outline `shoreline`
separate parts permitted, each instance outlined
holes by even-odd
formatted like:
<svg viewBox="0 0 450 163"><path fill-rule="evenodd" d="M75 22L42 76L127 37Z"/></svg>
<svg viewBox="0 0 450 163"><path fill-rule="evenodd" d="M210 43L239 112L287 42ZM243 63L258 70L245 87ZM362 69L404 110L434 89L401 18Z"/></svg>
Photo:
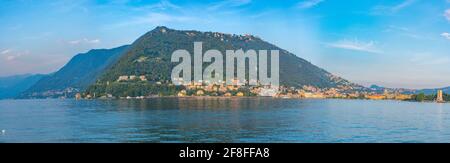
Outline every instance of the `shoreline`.
<svg viewBox="0 0 450 163"><path fill-rule="evenodd" d="M148 96L150 97L138 98L100 98L86 99L64 98L45 98L23 99L0 99L0 101L18 101L25 100L23 101L30 100L71 100L80 101L101 100L136 100L157 99L256 99L258 98L265 99L296 100L352 100L373 101L393 101L404 102L425 103L448 104L450 104L450 102L446 102L424 101L418 101L406 100L384 99L380 100L370 99L362 99L340 98L286 98L282 97L260 96L241 96L243 97L236 96L232 96L228 97L224 96L186 96L182 97L174 96Z"/></svg>

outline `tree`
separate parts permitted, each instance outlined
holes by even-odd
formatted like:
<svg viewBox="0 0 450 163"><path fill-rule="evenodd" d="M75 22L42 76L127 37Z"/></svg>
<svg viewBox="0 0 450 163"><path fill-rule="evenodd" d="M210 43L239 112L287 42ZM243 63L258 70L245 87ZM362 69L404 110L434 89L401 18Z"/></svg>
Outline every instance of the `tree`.
<svg viewBox="0 0 450 163"><path fill-rule="evenodd" d="M426 98L424 93L421 93L417 95L416 94L415 101L420 101L421 102L425 100L425 98Z"/></svg>

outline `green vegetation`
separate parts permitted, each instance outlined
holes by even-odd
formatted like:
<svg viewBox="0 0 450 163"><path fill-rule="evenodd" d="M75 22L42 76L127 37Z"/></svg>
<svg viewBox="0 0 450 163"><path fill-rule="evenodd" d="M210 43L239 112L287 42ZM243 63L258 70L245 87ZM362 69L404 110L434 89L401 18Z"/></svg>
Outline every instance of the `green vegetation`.
<svg viewBox="0 0 450 163"><path fill-rule="evenodd" d="M193 55L193 46L194 42L203 42L203 50L216 49L220 51L224 54L226 50L233 49L241 49L246 50L250 49L259 50L280 50L280 81L282 85L298 87L298 86L309 85L320 87L333 87L337 85L355 85L343 79L336 77L322 69L282 49L264 41L257 37L248 35L244 36L218 33L214 32L182 31L169 29L165 27L157 27L157 28L145 34L132 44L129 50L121 57L119 61L115 64L99 79L101 82L114 81L120 76L125 75L145 75L149 81L165 81L170 80L171 70L177 63L171 63L171 54L176 50L181 49L185 49ZM205 62L204 68L208 65Z"/></svg>
<svg viewBox="0 0 450 163"><path fill-rule="evenodd" d="M145 84L131 84L127 87L125 83L118 86L112 82L116 81L120 76L124 76L137 75L135 76L145 75L148 81L153 82L163 81L164 82L170 81L170 77L172 69L177 63L171 63L171 55L175 50L184 49L188 51L193 55L194 42L203 42L203 50L216 49L220 51L224 54L226 50L232 49L236 50L241 49L246 50L250 49L259 50L279 50L280 54L280 84L291 87L300 87L304 85L310 85L322 88L333 87L340 85L359 87L359 86L351 83L344 79L335 76L303 59L300 58L289 52L264 41L257 37L249 35L242 36L238 35L225 34L214 32L182 31L169 29L165 27L159 27L147 33L134 42L118 61L99 78L97 83L88 89L89 93L105 94L105 90L99 88L107 88L119 95L132 94L142 95L139 91L134 89L141 85L146 91L149 86ZM107 81L111 83L111 86L106 86ZM203 68L207 66L205 62ZM151 91L146 93L155 93ZM132 89L131 91L126 89Z"/></svg>
<svg viewBox="0 0 450 163"><path fill-rule="evenodd" d="M0 99L9 98L16 98L21 93L26 90L33 86L34 84L46 76L47 75L37 74L34 75L28 74L24 75L18 75L7 77L0 77Z"/></svg>
<svg viewBox="0 0 450 163"><path fill-rule="evenodd" d="M129 46L123 46L111 49L103 49L91 50L86 53L79 54L74 57L62 68L58 71L52 74L46 76L41 79L35 84L23 93L19 98L41 98L65 96L73 97L74 94L79 91L83 91L85 89L90 85L96 82L96 79L111 65L117 61L118 59ZM68 96L69 91L70 89L70 93Z"/></svg>
<svg viewBox="0 0 450 163"><path fill-rule="evenodd" d="M165 84L158 85L160 84L153 84L149 82L113 82L109 84L101 83L97 83L89 87L86 91L87 94L94 95L94 93L96 97L108 96L109 94L115 97L124 97L131 96L129 97L150 96L152 95L157 96L172 96L177 94L182 88L178 86L169 85Z"/></svg>
<svg viewBox="0 0 450 163"><path fill-rule="evenodd" d="M436 100L437 95L436 94L428 95L427 95L423 93L418 93L420 94L413 95L411 99L413 101L423 102L426 101L432 101ZM450 95L444 93L443 96L444 101L450 101Z"/></svg>

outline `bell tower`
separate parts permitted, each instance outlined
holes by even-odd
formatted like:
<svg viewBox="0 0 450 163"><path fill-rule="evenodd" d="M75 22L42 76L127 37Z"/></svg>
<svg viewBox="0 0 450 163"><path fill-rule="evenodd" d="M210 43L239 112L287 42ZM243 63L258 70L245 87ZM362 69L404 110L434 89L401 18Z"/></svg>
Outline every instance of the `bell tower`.
<svg viewBox="0 0 450 163"><path fill-rule="evenodd" d="M437 102L439 103L444 102L443 95L443 91L442 90L438 90L437 92L437 96L436 101Z"/></svg>

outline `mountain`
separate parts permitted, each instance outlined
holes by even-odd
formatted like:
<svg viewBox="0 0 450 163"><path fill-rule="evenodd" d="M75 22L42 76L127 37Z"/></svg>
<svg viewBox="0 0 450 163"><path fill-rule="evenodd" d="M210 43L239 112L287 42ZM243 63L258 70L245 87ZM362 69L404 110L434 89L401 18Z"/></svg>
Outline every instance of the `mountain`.
<svg viewBox="0 0 450 163"><path fill-rule="evenodd" d="M47 75L37 74L26 74L24 75L18 75L6 77L0 77L0 99L4 99L13 98L17 97L19 94L28 89L37 82L41 79Z"/></svg>
<svg viewBox="0 0 450 163"><path fill-rule="evenodd" d="M442 90L444 92L442 93L450 94L450 87L444 87L446 88L441 88L427 89L423 89L415 91L415 93L423 93L427 95L436 94L438 90Z"/></svg>
<svg viewBox="0 0 450 163"><path fill-rule="evenodd" d="M58 97L64 95L71 95L75 93L79 92L83 90L88 86L96 81L99 75L110 65L116 62L117 60L129 46L125 45L116 48L110 49L98 49L90 50L89 52L76 55L63 67L58 71L50 75L43 78L31 87L21 94L20 98L37 98Z"/></svg>
<svg viewBox="0 0 450 163"><path fill-rule="evenodd" d="M379 93L383 93L386 89L389 92L398 92L404 94L416 94L423 93L427 95L431 95L436 94L438 90L442 90L444 92L442 93L450 94L450 87L440 88L422 89L415 89L397 88L388 88L376 85L371 85L369 89L373 92Z"/></svg>
<svg viewBox="0 0 450 163"><path fill-rule="evenodd" d="M414 89L400 88L389 88L381 86L375 85L371 85L369 88L370 92L381 93L385 93L385 91L392 93L395 92L405 94L416 94L414 93L418 90Z"/></svg>
<svg viewBox="0 0 450 163"><path fill-rule="evenodd" d="M191 30L175 30L160 26L142 36L136 40L119 60L99 78L98 84L103 84L115 81L121 76L128 75L145 75L148 81L166 81L170 80L171 70L177 63L171 63L171 55L175 50L182 49L186 49L193 56L193 50L194 42L203 42L203 50L216 49L220 51L225 55L225 49L231 49L236 50L241 49L246 50L250 49L259 50L279 50L280 54L280 83L285 86L298 87L309 85L321 88L327 88L341 86L346 86L361 87L346 80L332 74L291 53L265 41L256 36L248 35L225 34L216 32L203 32Z"/></svg>

